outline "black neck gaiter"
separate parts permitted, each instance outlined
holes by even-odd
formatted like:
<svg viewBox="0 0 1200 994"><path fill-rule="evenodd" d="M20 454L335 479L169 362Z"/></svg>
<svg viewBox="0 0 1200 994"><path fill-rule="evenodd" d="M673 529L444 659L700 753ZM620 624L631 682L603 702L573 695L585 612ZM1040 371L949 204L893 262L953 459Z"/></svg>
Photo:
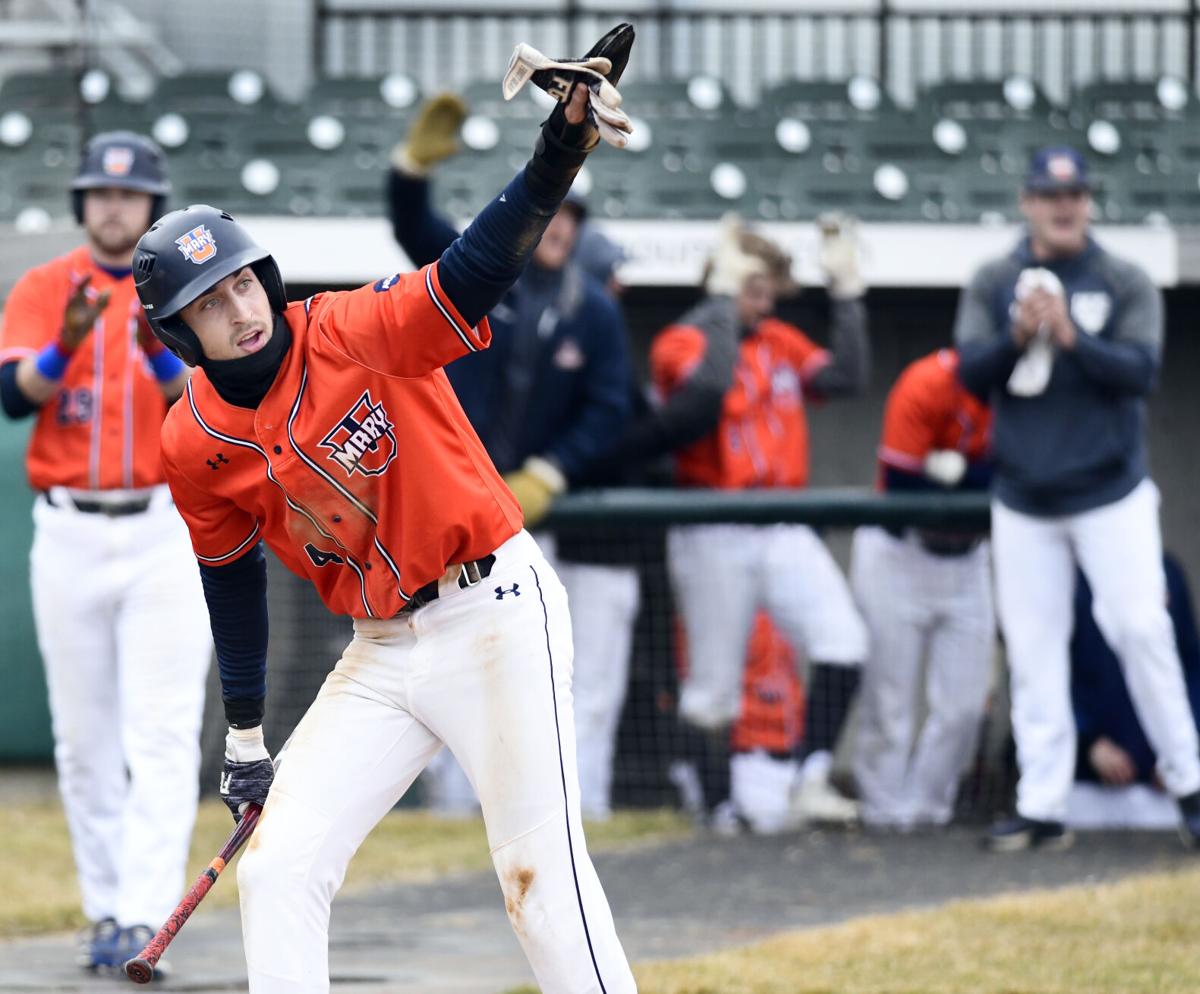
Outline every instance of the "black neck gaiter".
<svg viewBox="0 0 1200 994"><path fill-rule="evenodd" d="M292 343L292 334L289 326L282 316L277 314L274 319L272 336L265 346L255 353L235 359L221 360L201 359L199 364L205 371L220 397L231 405L255 410L270 388Z"/></svg>

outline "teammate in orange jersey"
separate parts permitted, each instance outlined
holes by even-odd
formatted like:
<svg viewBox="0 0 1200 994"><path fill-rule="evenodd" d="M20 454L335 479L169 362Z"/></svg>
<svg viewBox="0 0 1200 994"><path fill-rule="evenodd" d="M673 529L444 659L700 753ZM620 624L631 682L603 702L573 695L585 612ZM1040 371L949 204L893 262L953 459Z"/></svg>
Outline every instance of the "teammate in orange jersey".
<svg viewBox="0 0 1200 994"><path fill-rule="evenodd" d="M149 333L129 269L136 240L163 211L168 184L161 151L152 141L126 131L98 134L87 145L72 190L72 207L88 243L23 275L8 298L0 340L0 400L10 418L35 417L27 455L28 481L37 492L31 574L36 627L49 690L59 784L70 829L85 914L92 924L80 944L79 963L88 968L113 968L140 949L149 924L158 925L178 900L197 802L198 744L205 680L212 649L199 582L183 523L172 505L159 461L159 431L169 402L181 394L187 368Z"/></svg>
<svg viewBox="0 0 1200 994"><path fill-rule="evenodd" d="M451 749L476 788L508 914L542 991L630 992L636 988L582 834L570 699L572 643L565 591L522 525L520 509L466 419L441 366L490 342L486 316L519 274L598 138L628 129L614 85L628 57L633 31L626 26L605 36L589 55L593 84L579 86L580 70L562 70L569 99L550 114L529 163L432 265L347 292L324 292L289 306L276 262L229 215L203 205L168 215L143 238L133 260L138 289L157 335L199 370L163 428L164 466L198 556L216 642L229 732L221 792L236 817L250 801L266 805L238 872L251 992L328 991L328 925L331 902L357 847L444 744ZM290 569L313 582L328 608L354 618L355 636L279 756L276 774L262 738L267 626L263 539Z"/></svg>
<svg viewBox="0 0 1200 994"><path fill-rule="evenodd" d="M974 754L990 682L995 627L988 547L982 532L872 527L862 527L855 532L850 581L871 633L872 648L863 669L859 729L854 766L865 824L905 830L924 825L943 825L951 819L960 776ZM902 372L888 397L878 451L880 490L986 490L990 479L989 447L990 413L957 379L958 357L952 349L943 349L915 361ZM918 693L924 687L926 718L918 731Z"/></svg>
<svg viewBox="0 0 1200 994"><path fill-rule="evenodd" d="M833 324L833 350L822 349L795 327L771 316L779 293L790 284L790 258L776 246L727 219L706 282L707 299L655 338L651 352L651 376L665 403L652 423L635 427L633 447L655 448L665 438L676 447L676 476L682 486L735 489L804 487L809 474L804 396L833 397L857 392L866 382L869 351L855 236L849 224L829 224L821 254L829 277ZM746 643L756 611L765 608L787 639L810 659L808 739L799 806L810 819L843 821L855 817L854 804L833 791L828 778L832 751L844 721L867 647L867 635L842 574L815 532L805 525L679 525L668 532L668 567L691 650L691 668L679 695L681 719L718 740L724 738L737 713Z"/></svg>

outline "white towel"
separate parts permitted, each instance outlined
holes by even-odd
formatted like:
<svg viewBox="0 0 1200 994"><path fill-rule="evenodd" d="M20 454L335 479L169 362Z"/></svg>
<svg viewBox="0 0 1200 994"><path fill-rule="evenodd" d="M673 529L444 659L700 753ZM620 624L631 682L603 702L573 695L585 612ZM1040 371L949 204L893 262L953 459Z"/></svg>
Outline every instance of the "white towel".
<svg viewBox="0 0 1200 994"><path fill-rule="evenodd" d="M1007 384L1008 392L1016 396L1029 397L1041 394L1048 386L1056 350L1050 339L1049 329L1043 326L1038 331L1014 367ZM1020 273L1015 290L1016 300L1021 301L1036 289L1043 289L1053 294L1064 295L1064 289L1056 274L1041 267L1026 269Z"/></svg>

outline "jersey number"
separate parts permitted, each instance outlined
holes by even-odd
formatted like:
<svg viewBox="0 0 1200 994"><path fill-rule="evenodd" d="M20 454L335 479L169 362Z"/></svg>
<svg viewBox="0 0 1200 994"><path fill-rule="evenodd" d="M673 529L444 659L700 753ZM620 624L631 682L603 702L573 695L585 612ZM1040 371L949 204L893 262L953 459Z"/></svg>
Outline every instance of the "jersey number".
<svg viewBox="0 0 1200 994"><path fill-rule="evenodd" d="M69 426L89 423L92 419L93 409L93 395L91 390L87 388L61 390L57 396L56 421L59 426Z"/></svg>
<svg viewBox="0 0 1200 994"><path fill-rule="evenodd" d="M315 547L311 542L304 546L304 550L316 567L323 567L331 563L342 565L346 562L341 556L333 552L326 552Z"/></svg>

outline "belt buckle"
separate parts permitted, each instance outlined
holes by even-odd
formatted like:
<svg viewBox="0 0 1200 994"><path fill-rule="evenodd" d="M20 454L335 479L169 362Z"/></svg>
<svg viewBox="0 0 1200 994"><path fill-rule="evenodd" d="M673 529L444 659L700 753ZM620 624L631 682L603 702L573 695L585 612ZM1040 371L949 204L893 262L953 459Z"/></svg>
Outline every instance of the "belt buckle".
<svg viewBox="0 0 1200 994"><path fill-rule="evenodd" d="M482 576L478 561L470 561L462 564L462 571L460 574L460 586L465 589L475 586L481 582Z"/></svg>

